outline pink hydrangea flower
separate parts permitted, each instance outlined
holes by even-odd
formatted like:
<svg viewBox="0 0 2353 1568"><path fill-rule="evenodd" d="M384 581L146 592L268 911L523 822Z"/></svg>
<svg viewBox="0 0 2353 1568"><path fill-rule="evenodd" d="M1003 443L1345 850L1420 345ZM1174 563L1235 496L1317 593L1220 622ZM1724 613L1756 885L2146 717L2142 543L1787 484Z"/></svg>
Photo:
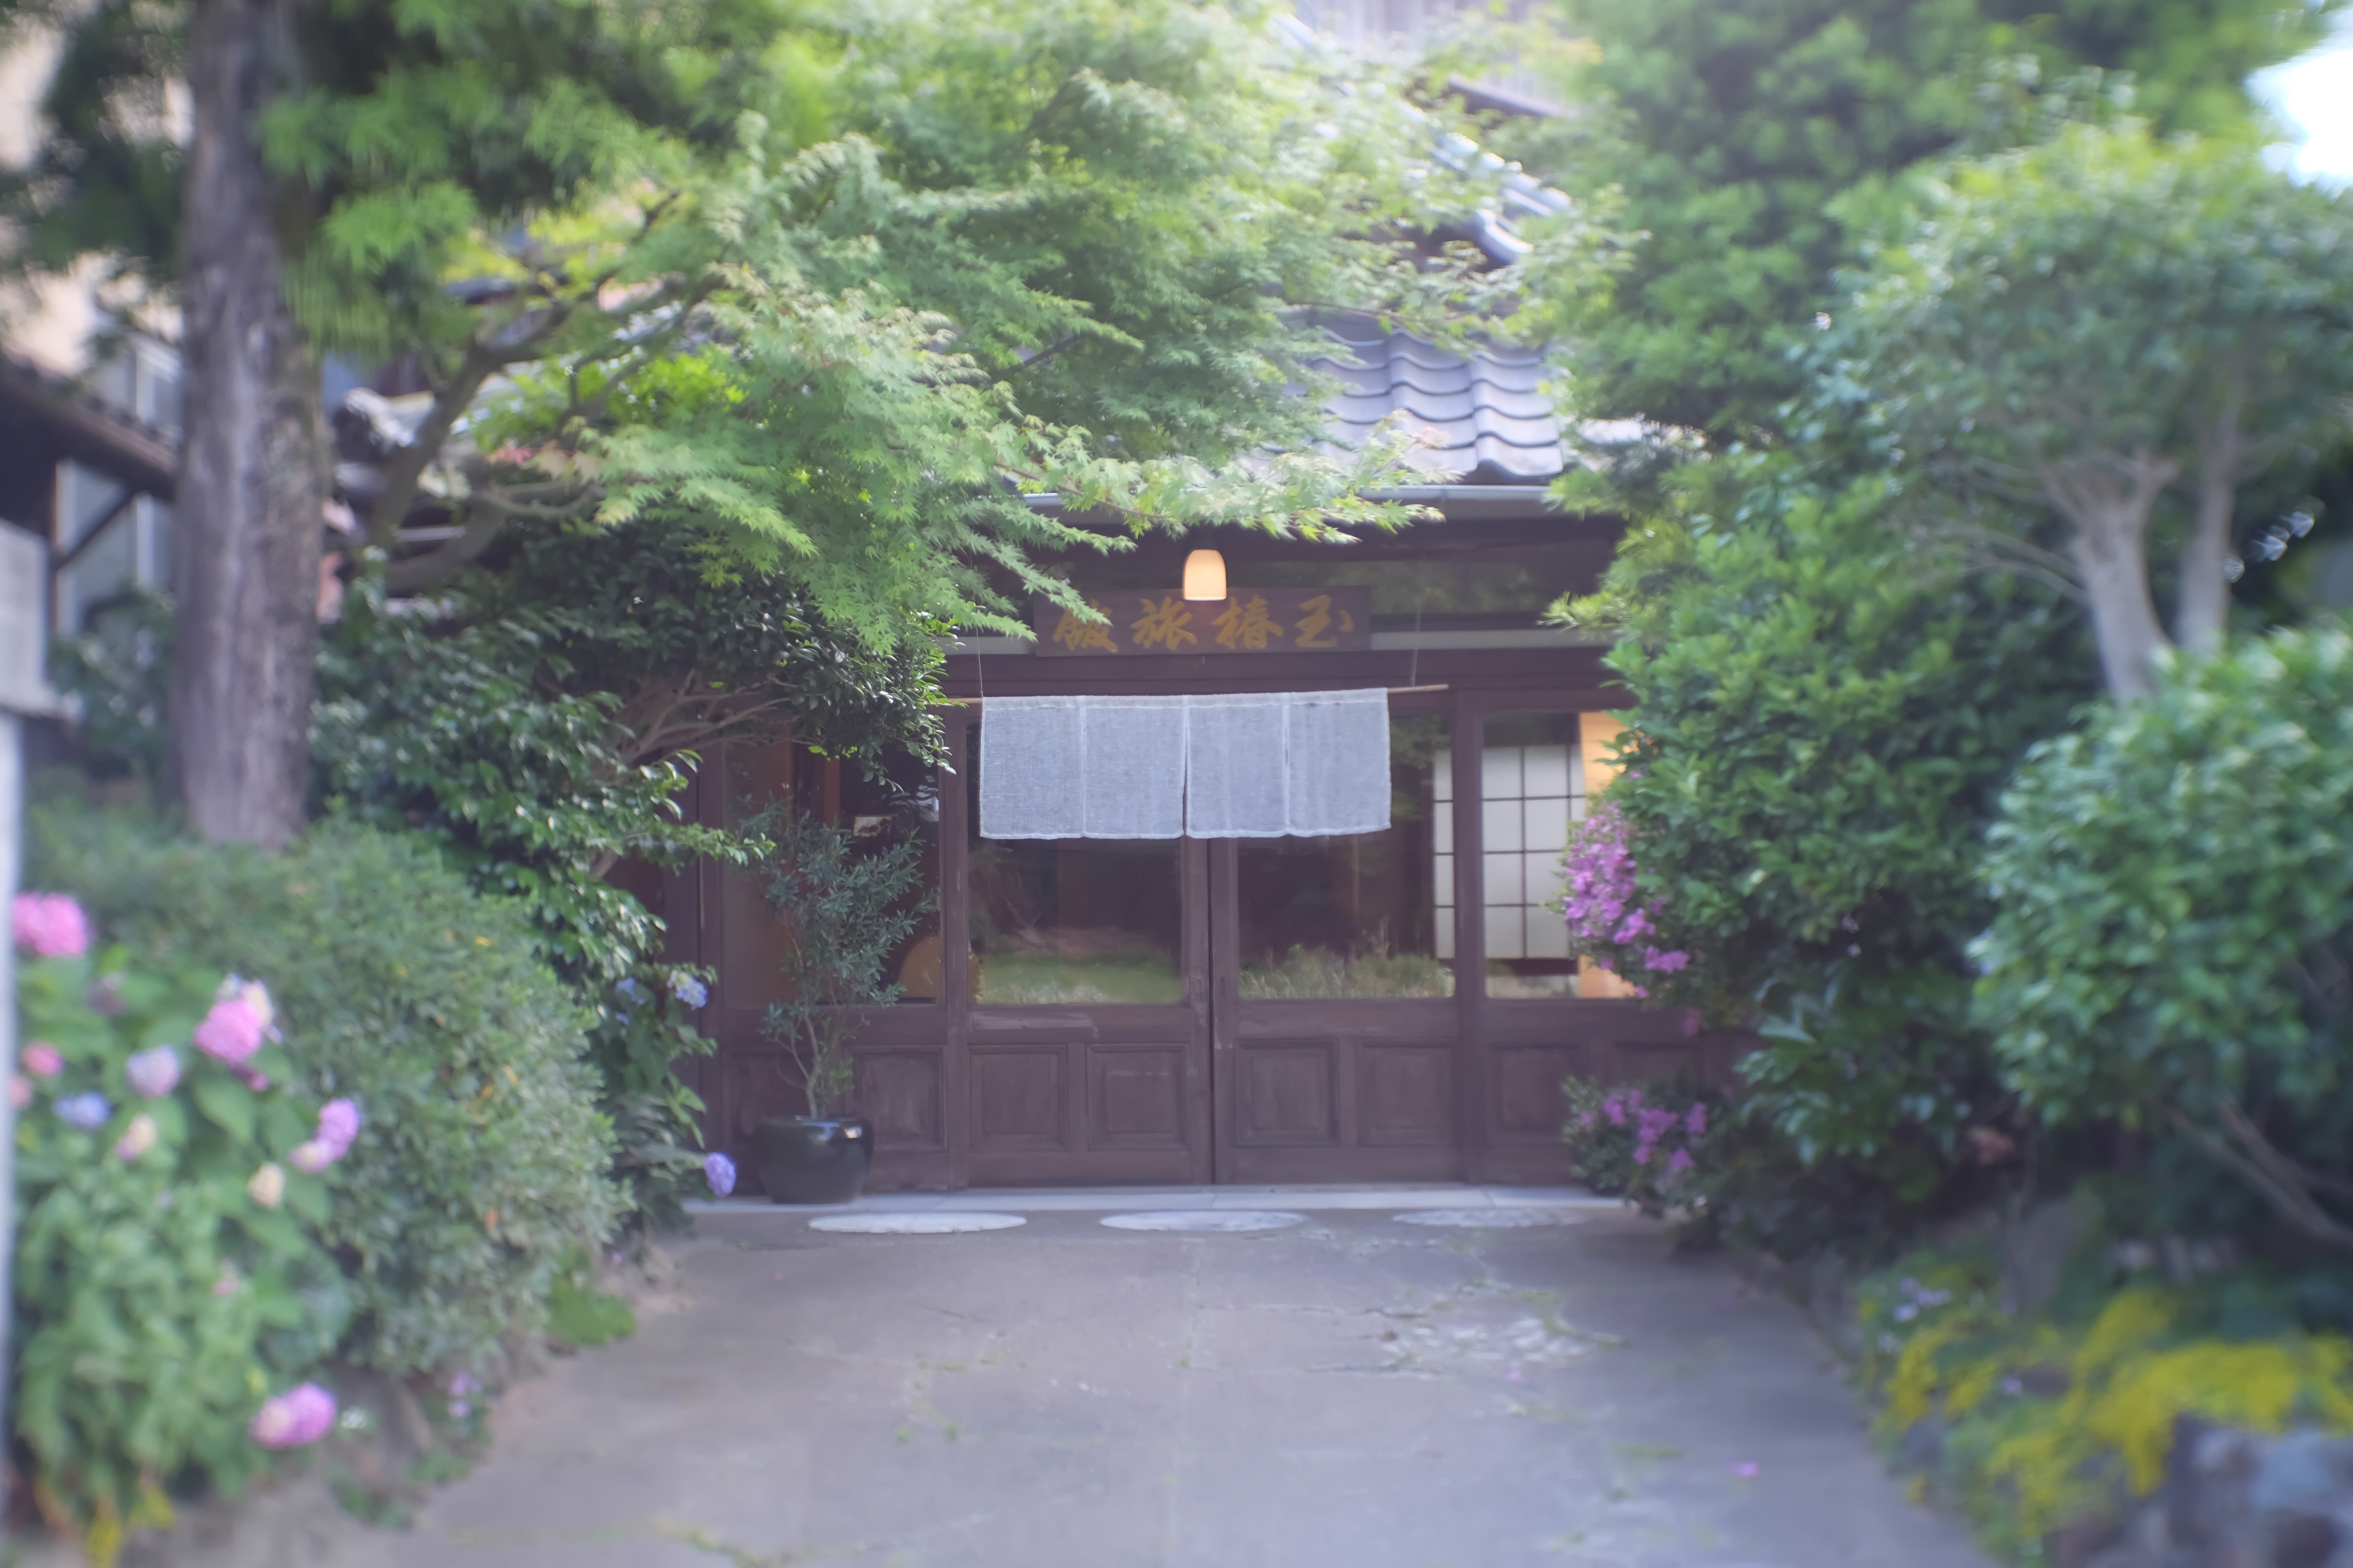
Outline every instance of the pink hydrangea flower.
<svg viewBox="0 0 2353 1568"><path fill-rule="evenodd" d="M29 1079L20 1073L13 1075L10 1089L10 1098L13 1108L19 1110L25 1109L32 1103L35 1094L34 1087Z"/></svg>
<svg viewBox="0 0 2353 1568"><path fill-rule="evenodd" d="M21 949L41 958L73 957L83 955L90 946L90 931L87 916L78 902L67 894L27 892L16 894L12 900L12 925L14 940Z"/></svg>
<svg viewBox="0 0 2353 1568"><path fill-rule="evenodd" d="M319 1139L336 1150L338 1157L349 1148L361 1126L361 1116L353 1101L345 1098L338 1098L323 1105L318 1118Z"/></svg>
<svg viewBox="0 0 2353 1568"><path fill-rule="evenodd" d="M240 1067L261 1047L268 1024L242 995L231 995L216 1001L193 1034L196 1048L234 1068Z"/></svg>
<svg viewBox="0 0 2353 1568"><path fill-rule="evenodd" d="M332 1395L314 1383L306 1383L265 1402L248 1427L250 1436L266 1447L280 1449L304 1447L320 1440L332 1429L338 1410Z"/></svg>
<svg viewBox="0 0 2353 1568"><path fill-rule="evenodd" d="M337 1099L321 1109L317 1131L313 1138L299 1146L290 1154L290 1162L303 1173L315 1174L337 1162L347 1152L360 1125L360 1116L354 1104L347 1099Z"/></svg>
<svg viewBox="0 0 2353 1568"><path fill-rule="evenodd" d="M36 1076L45 1078L57 1076L63 1069L62 1057L55 1046L44 1041L36 1040L26 1045L20 1053L20 1062L25 1069Z"/></svg>

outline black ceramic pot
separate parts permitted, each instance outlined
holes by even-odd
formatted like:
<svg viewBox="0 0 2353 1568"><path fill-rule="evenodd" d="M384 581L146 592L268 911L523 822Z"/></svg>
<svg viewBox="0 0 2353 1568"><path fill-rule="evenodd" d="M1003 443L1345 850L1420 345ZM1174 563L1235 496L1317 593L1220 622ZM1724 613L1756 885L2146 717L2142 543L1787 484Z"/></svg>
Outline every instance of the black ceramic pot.
<svg viewBox="0 0 2353 1568"><path fill-rule="evenodd" d="M849 1203L859 1195L871 1160L872 1131L870 1122L855 1118L776 1117L760 1120L755 1130L755 1153L762 1187L773 1204L831 1205Z"/></svg>

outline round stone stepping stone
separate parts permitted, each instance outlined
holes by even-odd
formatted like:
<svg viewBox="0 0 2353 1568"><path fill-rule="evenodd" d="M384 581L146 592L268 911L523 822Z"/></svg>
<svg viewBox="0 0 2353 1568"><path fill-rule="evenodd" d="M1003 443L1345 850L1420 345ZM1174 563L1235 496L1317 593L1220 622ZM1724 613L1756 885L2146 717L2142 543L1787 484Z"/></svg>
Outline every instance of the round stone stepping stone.
<svg viewBox="0 0 2353 1568"><path fill-rule="evenodd" d="M1499 1208L1495 1209L1443 1209L1411 1211L1395 1215L1393 1218L1399 1223L1430 1226L1473 1228L1515 1228L1577 1224L1584 1215L1569 1210L1537 1208Z"/></svg>
<svg viewBox="0 0 2353 1568"><path fill-rule="evenodd" d="M1024 1216L1001 1213L919 1212L835 1215L811 1219L810 1229L823 1232L870 1235L930 1235L1000 1230L1026 1225Z"/></svg>
<svg viewBox="0 0 2353 1568"><path fill-rule="evenodd" d="M1124 1230L1160 1232L1233 1233L1261 1232L1285 1228L1303 1223L1306 1215L1286 1211L1223 1210L1191 1211L1173 1210L1110 1215L1100 1221L1103 1226Z"/></svg>

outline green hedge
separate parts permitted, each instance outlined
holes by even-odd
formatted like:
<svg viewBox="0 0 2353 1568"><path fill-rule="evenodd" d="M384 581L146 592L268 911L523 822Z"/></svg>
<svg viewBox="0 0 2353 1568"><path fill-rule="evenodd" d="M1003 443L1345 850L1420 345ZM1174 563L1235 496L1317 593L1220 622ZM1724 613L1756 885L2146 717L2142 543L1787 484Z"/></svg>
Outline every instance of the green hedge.
<svg viewBox="0 0 2353 1568"><path fill-rule="evenodd" d="M2094 1125L2122 1120L2206 1155L2210 1183L2229 1174L2307 1239L2353 1253L2353 1210L2337 1196L2353 1165L2353 635L2327 625L2245 642L2221 657L2169 660L2152 700L2102 709L2084 731L2040 748L2023 767L1993 830L1984 875L1999 912L1975 950L1983 966L1975 1001L2010 1084L2049 1122Z"/></svg>
<svg viewBox="0 0 2353 1568"><path fill-rule="evenodd" d="M617 1220L610 1128L596 1111L596 1077L582 1060L584 1016L534 952L534 931L516 902L476 894L430 844L330 819L280 856L178 840L154 823L53 800L35 806L29 823L26 885L69 891L84 901L107 940L129 942L138 962L162 970L230 969L268 983L311 1094L356 1100L366 1118L321 1235L351 1279L355 1313L343 1356L391 1373L494 1368L503 1342L536 1330L568 1252L601 1242Z"/></svg>

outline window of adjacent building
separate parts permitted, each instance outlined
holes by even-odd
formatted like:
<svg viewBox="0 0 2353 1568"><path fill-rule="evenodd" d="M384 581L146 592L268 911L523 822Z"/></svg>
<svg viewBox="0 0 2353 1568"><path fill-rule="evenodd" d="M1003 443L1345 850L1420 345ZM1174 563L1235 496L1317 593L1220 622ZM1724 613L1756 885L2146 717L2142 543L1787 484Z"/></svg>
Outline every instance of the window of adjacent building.
<svg viewBox="0 0 2353 1568"><path fill-rule="evenodd" d="M1240 839L1236 848L1240 996L1246 1001L1339 998L1442 997L1452 994L1451 889L1440 874L1435 847L1445 819L1435 777L1443 719L1393 716L1390 721L1391 824L1383 832L1327 837Z"/></svg>
<svg viewBox="0 0 2353 1568"><path fill-rule="evenodd" d="M58 466L56 540L66 562L57 577L57 625L69 634L88 631L94 618L135 590L169 591L172 572L173 517L171 506L151 495L131 493L127 486L81 464L69 461Z"/></svg>

